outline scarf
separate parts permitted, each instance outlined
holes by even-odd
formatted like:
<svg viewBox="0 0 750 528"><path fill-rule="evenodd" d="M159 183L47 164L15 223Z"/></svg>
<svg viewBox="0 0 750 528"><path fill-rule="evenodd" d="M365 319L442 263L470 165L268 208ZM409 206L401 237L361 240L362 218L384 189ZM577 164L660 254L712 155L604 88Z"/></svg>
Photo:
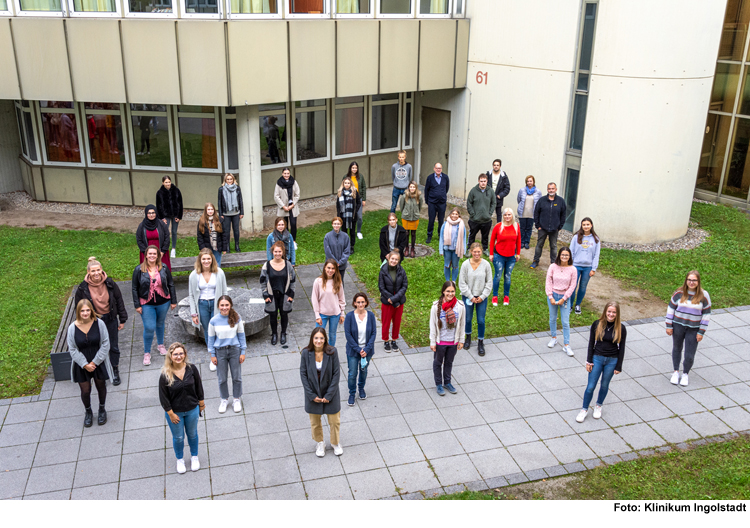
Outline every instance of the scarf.
<svg viewBox="0 0 750 528"><path fill-rule="evenodd" d="M457 320L457 317L453 309L457 303L457 297L455 297L450 301L442 303L442 309L446 315L446 321L448 325L448 328L454 328Z"/></svg>
<svg viewBox="0 0 750 528"><path fill-rule="evenodd" d="M344 228L348 229L352 229L354 224L353 218L354 214L354 197L351 189L348 190L344 189L339 197L340 204L344 222Z"/></svg>
<svg viewBox="0 0 750 528"><path fill-rule="evenodd" d="M537 192L535 191L537 190L536 186L534 186L530 188L527 185L525 188L527 196L528 195L532 195Z"/></svg>
<svg viewBox="0 0 750 528"><path fill-rule="evenodd" d="M237 198L237 190L238 188L236 184L224 184L222 188L226 208L225 213L230 212L239 211L239 208Z"/></svg>
<svg viewBox="0 0 750 528"><path fill-rule="evenodd" d="M105 283L107 277L106 273L102 272L102 276L99 282L95 282L87 272L84 281L88 284L94 310L99 317L110 312L109 295L108 289Z"/></svg>
<svg viewBox="0 0 750 528"><path fill-rule="evenodd" d="M445 223L452 227L458 224L458 233L455 251L459 258L463 257L465 253L464 240L464 225L460 217L454 222L449 216L445 218ZM452 229L448 229L444 229L443 242L445 246L450 246L452 241Z"/></svg>
<svg viewBox="0 0 750 528"><path fill-rule="evenodd" d="M288 202L287 206L293 202L293 191L295 180L291 175L287 181L282 175L277 181L277 185L283 189L287 190ZM290 209L288 212L290 217L293 217L293 210Z"/></svg>
<svg viewBox="0 0 750 528"><path fill-rule="evenodd" d="M290 239L291 235L287 229L280 233L276 228L272 231L274 243L280 241L284 243L286 250L286 260L291 260L291 248Z"/></svg>
<svg viewBox="0 0 750 528"><path fill-rule="evenodd" d="M143 223L144 227L149 231L157 230L158 220L156 217L151 221L148 217L148 212L152 209L155 213L156 211L155 205L150 204L145 207L145 219Z"/></svg>
<svg viewBox="0 0 750 528"><path fill-rule="evenodd" d="M214 222L214 217L212 215L207 217L207 221L210 237L212 249L214 251L218 251L217 238L217 234Z"/></svg>

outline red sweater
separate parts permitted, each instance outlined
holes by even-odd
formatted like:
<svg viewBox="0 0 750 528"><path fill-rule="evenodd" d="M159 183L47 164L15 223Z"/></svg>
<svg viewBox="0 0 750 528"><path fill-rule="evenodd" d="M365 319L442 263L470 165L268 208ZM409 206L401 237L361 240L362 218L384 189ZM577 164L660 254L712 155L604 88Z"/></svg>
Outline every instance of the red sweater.
<svg viewBox="0 0 750 528"><path fill-rule="evenodd" d="M489 249L489 255L491 259L495 251L501 256L508 257L520 254L521 246L520 226L508 226L500 233L503 223L498 223L492 230Z"/></svg>

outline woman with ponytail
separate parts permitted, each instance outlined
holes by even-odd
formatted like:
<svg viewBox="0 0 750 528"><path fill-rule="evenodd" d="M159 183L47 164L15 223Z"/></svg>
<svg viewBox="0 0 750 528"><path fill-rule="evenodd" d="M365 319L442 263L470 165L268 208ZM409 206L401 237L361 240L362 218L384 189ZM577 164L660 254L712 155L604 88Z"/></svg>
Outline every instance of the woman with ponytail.
<svg viewBox="0 0 750 528"><path fill-rule="evenodd" d="M229 395L227 374L230 369L232 377L233 409L235 413L241 412L242 379L241 366L245 359L245 354L247 346L244 330L244 323L239 315L233 308L233 300L227 295L222 295L218 300L218 307L219 313L210 319L207 344L212 363L217 366L217 375L221 400L218 412L223 414L227 409Z"/></svg>
<svg viewBox="0 0 750 528"><path fill-rule="evenodd" d="M451 383L451 374L453 362L458 350L463 349L463 343L465 319L465 307L456 297L456 284L449 280L443 284L440 298L433 303L430 313L430 348L434 352L433 371L438 394L444 397L446 389L453 394L458 393Z"/></svg>

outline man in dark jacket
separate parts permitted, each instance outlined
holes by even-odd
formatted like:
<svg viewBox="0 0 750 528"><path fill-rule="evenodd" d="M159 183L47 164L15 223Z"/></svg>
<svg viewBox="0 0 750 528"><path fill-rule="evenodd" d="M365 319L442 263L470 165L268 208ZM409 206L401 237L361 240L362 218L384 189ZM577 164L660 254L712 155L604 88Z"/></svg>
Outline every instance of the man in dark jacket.
<svg viewBox="0 0 750 528"><path fill-rule="evenodd" d="M557 253L557 239L559 231L562 229L566 218L566 204L563 198L556 195L557 187L555 183L549 183L547 187L548 195L546 198L540 198L534 210L534 224L538 231L538 239L532 264L529 267L533 269L537 267L542 253L545 241L548 237L550 242L550 262L554 263Z"/></svg>
<svg viewBox="0 0 750 528"><path fill-rule="evenodd" d="M493 189L496 197L496 218L498 223L502 221L502 211L504 198L508 195L511 189L509 179L505 171L501 170L501 160L496 158L493 162L493 167L492 171L487 171L488 180L488 184L491 189Z"/></svg>
<svg viewBox="0 0 750 528"><path fill-rule="evenodd" d="M496 198L492 188L488 186L488 176L485 174L480 174L478 180L478 185L473 188L469 193L467 200L467 209L470 215L469 224L470 231L469 236L468 245L474 242L478 233L481 232L482 247L485 252L488 252L489 242L489 236L492 225L492 214L495 209Z"/></svg>
<svg viewBox="0 0 750 528"><path fill-rule="evenodd" d="M442 166L439 162L434 165L434 172L428 176L424 190L424 194L425 200L428 206L428 226L426 243L430 244L434 228L434 224L436 215L439 223L438 232L444 221L447 200L450 184L448 175L442 173Z"/></svg>

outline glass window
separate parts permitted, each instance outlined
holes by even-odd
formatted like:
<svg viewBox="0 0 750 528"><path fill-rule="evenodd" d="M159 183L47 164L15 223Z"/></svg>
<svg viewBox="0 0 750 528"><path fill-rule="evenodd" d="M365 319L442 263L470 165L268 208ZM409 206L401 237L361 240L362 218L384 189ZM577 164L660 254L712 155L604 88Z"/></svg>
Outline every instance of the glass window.
<svg viewBox="0 0 750 528"><path fill-rule="evenodd" d="M94 164L117 165L127 165L126 158L120 104L104 103L85 103L86 123L86 129L89 151L89 163Z"/></svg>
<svg viewBox="0 0 750 528"><path fill-rule="evenodd" d="M413 15L413 0L379 0L379 9L378 13L382 15Z"/></svg>
<svg viewBox="0 0 750 528"><path fill-rule="evenodd" d="M287 3L288 15L323 15L327 14L328 2L325 0L287 0Z"/></svg>
<svg viewBox="0 0 750 528"><path fill-rule="evenodd" d="M580 171L572 168L568 168L567 171L565 189L566 219L563 228L568 231L574 231L575 212L577 203L577 196Z"/></svg>
<svg viewBox="0 0 750 528"><path fill-rule="evenodd" d="M235 107L228 107L224 109L224 121L225 151L226 167L227 171L238 171L238 147L237 132L236 111Z"/></svg>
<svg viewBox="0 0 750 528"><path fill-rule="evenodd" d="M230 0L230 13L233 15L279 15L278 4L281 0Z"/></svg>
<svg viewBox="0 0 750 528"><path fill-rule="evenodd" d="M335 145L334 155L338 156L362 153L365 149L364 108L364 97L347 97L335 99L335 119L334 123Z"/></svg>
<svg viewBox="0 0 750 528"><path fill-rule="evenodd" d="M735 118L734 139L723 185L722 194L746 200L750 186L750 162L748 162L748 151L750 147L750 119L740 118Z"/></svg>
<svg viewBox="0 0 750 528"><path fill-rule="evenodd" d="M731 117L709 113L705 129L700 161L696 184L696 188L714 192L718 191L728 140Z"/></svg>
<svg viewBox="0 0 750 528"><path fill-rule="evenodd" d="M325 100L296 101L295 118L295 161L300 162L328 157L327 114L327 109L325 105Z"/></svg>
<svg viewBox="0 0 750 528"><path fill-rule="evenodd" d="M286 164L288 159L287 122L286 113L284 104L277 105L277 110L271 110L260 114L260 134L261 166L267 165Z"/></svg>
<svg viewBox="0 0 750 528"><path fill-rule="evenodd" d="M15 107L18 127L19 129L20 142L22 147L22 152L24 157L28 157L28 152L27 141L26 136L24 132L24 121L22 115L22 110L16 103Z"/></svg>
<svg viewBox="0 0 750 528"><path fill-rule="evenodd" d="M201 17L218 18L220 13L219 8L219 0L182 0L182 5L183 15L190 17Z"/></svg>
<svg viewBox="0 0 750 528"><path fill-rule="evenodd" d="M740 77L740 66L723 63L717 63L715 78L711 96L710 110L727 112L729 113L733 112L734 104Z"/></svg>
<svg viewBox="0 0 750 528"><path fill-rule="evenodd" d="M371 0L334 0L333 3L336 15L370 15L372 12L370 4L371 4Z"/></svg>
<svg viewBox="0 0 750 528"><path fill-rule="evenodd" d="M585 11L583 31L579 64L579 70L590 71L593 46L596 12L597 5L593 3L587 3L585 7Z"/></svg>
<svg viewBox="0 0 750 528"><path fill-rule="evenodd" d="M125 4L129 14L141 15L148 14L173 14L173 9L172 0L126 0Z"/></svg>
<svg viewBox="0 0 750 528"><path fill-rule="evenodd" d="M81 15L98 16L104 13L110 13L115 15L119 14L119 3L115 0L73 0L68 4L72 15Z"/></svg>
<svg viewBox="0 0 750 528"><path fill-rule="evenodd" d="M8 5L7 0L0 0L0 11L8 11Z"/></svg>
<svg viewBox="0 0 750 528"><path fill-rule="evenodd" d="M389 97L387 96L373 96L371 106L371 151L391 149L395 149L399 148L399 129L400 125L399 118L399 107L398 93L395 100L375 101L376 97Z"/></svg>
<svg viewBox="0 0 750 528"><path fill-rule="evenodd" d="M450 12L450 4L449 0L419 0L419 15L448 15Z"/></svg>
<svg viewBox="0 0 750 528"><path fill-rule="evenodd" d="M179 106L178 111L178 128L180 161L179 168L184 169L219 169L218 161L215 107L191 107Z"/></svg>
<svg viewBox="0 0 750 528"><path fill-rule="evenodd" d="M413 104L413 93L411 92L405 94L404 126L403 138L403 147L406 149L412 147L412 140Z"/></svg>
<svg viewBox="0 0 750 528"><path fill-rule="evenodd" d="M131 147L135 153L133 164L138 167L173 167L172 157L170 145L172 133L166 105L130 104L130 115Z"/></svg>
<svg viewBox="0 0 750 528"><path fill-rule="evenodd" d="M573 118L569 148L575 150L582 150L582 145L584 133L588 96L585 94L576 94L574 102Z"/></svg>
<svg viewBox="0 0 750 528"><path fill-rule="evenodd" d="M465 15L464 10L464 6L465 0L453 0L454 8L454 14L458 17L464 17Z"/></svg>
<svg viewBox="0 0 750 528"><path fill-rule="evenodd" d="M750 69L746 68L744 84L740 100L738 113L745 115L750 115Z"/></svg>
<svg viewBox="0 0 750 528"><path fill-rule="evenodd" d="M77 116L72 102L42 101L40 107L44 147L47 162L55 163L81 163L80 147Z"/></svg>
<svg viewBox="0 0 750 528"><path fill-rule="evenodd" d="M719 54L719 60L732 60L741 61L745 42L747 26L750 21L750 6L748 0L728 0L720 43Z"/></svg>
<svg viewBox="0 0 750 528"><path fill-rule="evenodd" d="M62 14L62 0L19 0L17 5L20 11L32 13L57 13Z"/></svg>

